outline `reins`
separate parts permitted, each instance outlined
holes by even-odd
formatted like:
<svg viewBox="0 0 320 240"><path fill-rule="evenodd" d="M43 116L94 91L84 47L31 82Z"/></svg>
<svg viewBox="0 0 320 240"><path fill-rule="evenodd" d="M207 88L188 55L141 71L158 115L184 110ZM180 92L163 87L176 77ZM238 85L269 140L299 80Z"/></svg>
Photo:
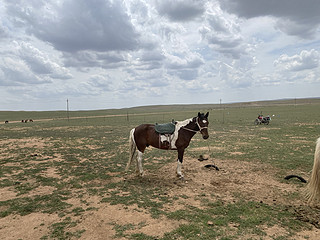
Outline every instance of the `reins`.
<svg viewBox="0 0 320 240"><path fill-rule="evenodd" d="M196 119L196 123L199 129L200 130L195 130L184 127L181 128L187 130L188 130L188 131L197 133L198 132L202 132L200 131L209 127L201 127L199 123L198 122L198 118L199 120L198 116ZM209 143L207 142L208 149L209 155L210 157L211 153L211 150L209 146Z"/></svg>

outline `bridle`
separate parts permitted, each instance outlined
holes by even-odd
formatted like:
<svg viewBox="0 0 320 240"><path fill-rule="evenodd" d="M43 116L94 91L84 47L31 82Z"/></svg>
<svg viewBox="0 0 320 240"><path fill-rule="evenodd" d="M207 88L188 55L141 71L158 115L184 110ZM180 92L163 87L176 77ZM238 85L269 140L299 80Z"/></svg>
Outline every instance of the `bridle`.
<svg viewBox="0 0 320 240"><path fill-rule="evenodd" d="M195 130L184 127L181 128L187 130L189 131L194 132L196 132L194 133L200 132L204 129L207 129L209 127L201 127L198 121L199 117L196 118L196 123L199 129L200 130Z"/></svg>

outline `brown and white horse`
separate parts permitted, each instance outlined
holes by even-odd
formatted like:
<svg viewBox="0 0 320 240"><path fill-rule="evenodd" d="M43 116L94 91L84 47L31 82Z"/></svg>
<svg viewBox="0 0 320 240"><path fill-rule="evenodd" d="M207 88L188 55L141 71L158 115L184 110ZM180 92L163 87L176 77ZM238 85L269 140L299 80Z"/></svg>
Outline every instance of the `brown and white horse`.
<svg viewBox="0 0 320 240"><path fill-rule="evenodd" d="M146 148L151 145L156 148L168 150L177 150L178 154L177 168L176 172L179 177L183 179L183 175L181 169L183 161L184 150L188 147L192 137L198 132L202 134L203 139L207 139L209 137L208 132L208 119L209 111L205 114L199 112L197 116L193 118L187 119L183 121L179 121L175 123L175 130L173 134L167 137L156 132L154 124L142 124L135 128L130 131L129 141L129 145L130 152L129 159L128 163L126 167L126 171L128 170L136 153L136 149L138 152L136 158L136 167L137 173L142 177L144 173L142 165L142 156Z"/></svg>
<svg viewBox="0 0 320 240"><path fill-rule="evenodd" d="M314 157L314 162L312 171L311 176L308 182L307 188L307 192L308 202L311 203L316 202L316 201L320 202L320 138L317 139L317 140L315 152Z"/></svg>

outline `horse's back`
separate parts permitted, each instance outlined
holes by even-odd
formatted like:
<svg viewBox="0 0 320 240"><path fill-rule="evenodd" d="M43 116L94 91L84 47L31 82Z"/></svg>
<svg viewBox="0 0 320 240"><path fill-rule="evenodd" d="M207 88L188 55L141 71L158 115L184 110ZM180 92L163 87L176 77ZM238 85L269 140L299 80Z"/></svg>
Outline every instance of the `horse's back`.
<svg viewBox="0 0 320 240"><path fill-rule="evenodd" d="M142 132L147 131L151 129L154 129L154 124L142 124L140 125L135 128L135 132Z"/></svg>
<svg viewBox="0 0 320 240"><path fill-rule="evenodd" d="M155 125L153 124L142 124L140 125L135 128L134 135L135 139L139 138L143 138L147 139L149 136L150 135L155 132Z"/></svg>

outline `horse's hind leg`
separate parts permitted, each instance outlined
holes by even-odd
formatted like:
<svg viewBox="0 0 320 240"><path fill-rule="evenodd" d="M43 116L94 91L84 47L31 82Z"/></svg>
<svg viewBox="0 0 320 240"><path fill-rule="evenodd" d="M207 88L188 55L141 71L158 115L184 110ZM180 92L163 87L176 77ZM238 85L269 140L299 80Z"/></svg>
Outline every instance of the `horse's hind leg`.
<svg viewBox="0 0 320 240"><path fill-rule="evenodd" d="M143 176L144 174L143 168L142 165L142 157L143 153L142 152L138 150L138 154L136 160L137 168L136 166L136 171L138 175Z"/></svg>

